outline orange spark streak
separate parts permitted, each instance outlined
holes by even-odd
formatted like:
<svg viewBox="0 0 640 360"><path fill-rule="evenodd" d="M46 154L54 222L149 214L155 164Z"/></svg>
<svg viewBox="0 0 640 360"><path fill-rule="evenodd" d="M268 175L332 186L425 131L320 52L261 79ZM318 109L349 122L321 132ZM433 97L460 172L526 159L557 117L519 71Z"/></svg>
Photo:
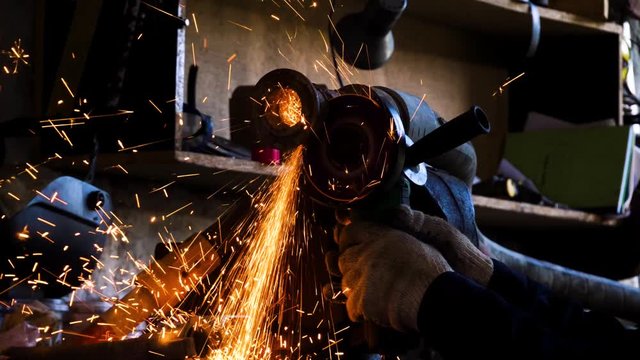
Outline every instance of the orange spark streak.
<svg viewBox="0 0 640 360"><path fill-rule="evenodd" d="M60 78L65 87L69 93L71 97L75 98L75 96L73 92L71 90L67 83L64 79L65 78Z"/></svg>
<svg viewBox="0 0 640 360"><path fill-rule="evenodd" d="M37 220L48 225L52 227L56 227L56 224L53 223L45 219L38 217L37 216Z"/></svg>
<svg viewBox="0 0 640 360"><path fill-rule="evenodd" d="M196 33L200 33L199 32L198 26L195 13L192 13L192 17L193 19L196 32Z"/></svg>
<svg viewBox="0 0 640 360"><path fill-rule="evenodd" d="M296 11L294 7L290 4L288 0L284 0L285 4L287 4L291 9L302 21L306 21L298 11Z"/></svg>
<svg viewBox="0 0 640 360"><path fill-rule="evenodd" d="M249 31L252 31L253 29L249 27L233 21L229 20L226 20L230 23L237 26Z"/></svg>
<svg viewBox="0 0 640 360"><path fill-rule="evenodd" d="M229 62L228 77L228 83L227 90L230 91L231 86L231 82L232 66L232 62Z"/></svg>
<svg viewBox="0 0 640 360"><path fill-rule="evenodd" d="M182 21L180 22L184 21L184 19L169 12L154 6L144 1L141 3L157 11L173 18Z"/></svg>
<svg viewBox="0 0 640 360"><path fill-rule="evenodd" d="M61 132L65 141L67 141L72 148L73 146L73 144L68 136L64 130L61 130Z"/></svg>
<svg viewBox="0 0 640 360"><path fill-rule="evenodd" d="M176 183L176 181L172 181L158 188L156 188L149 192L149 194L157 192L163 190L168 187L175 183Z"/></svg>
<svg viewBox="0 0 640 360"><path fill-rule="evenodd" d="M415 110L410 119L410 123L412 121L420 108L424 101L426 96L426 92L422 97L418 105Z"/></svg>
<svg viewBox="0 0 640 360"><path fill-rule="evenodd" d="M188 207L194 203L192 202L189 203L181 207L166 215L165 214L165 218L169 218L171 216Z"/></svg>
<svg viewBox="0 0 640 360"><path fill-rule="evenodd" d="M525 75L525 72L523 72L512 79L510 79L508 78L506 82L500 86L499 87L492 95L492 96L501 95L504 93L504 89L510 85L510 84L519 79Z"/></svg>
<svg viewBox="0 0 640 360"><path fill-rule="evenodd" d="M319 28L318 31L323 41L325 47L325 51L328 52L329 52L329 47L328 43L325 38L323 33Z"/></svg>
<svg viewBox="0 0 640 360"><path fill-rule="evenodd" d="M156 144L169 141L171 139L162 139L164 140L159 140L146 143L133 146L132 146L118 150L118 152L121 152L130 150L134 150L139 148Z"/></svg>
<svg viewBox="0 0 640 360"><path fill-rule="evenodd" d="M89 117L92 119L108 117L112 117L121 116L132 114L134 113L134 111L128 110L118 110L118 112L110 114L93 115ZM79 116L77 117L69 117L53 119L41 120L40 123L62 122L67 121L72 122L70 121L85 119L85 116ZM55 126L51 125L47 127L53 127Z"/></svg>
<svg viewBox="0 0 640 360"><path fill-rule="evenodd" d="M191 45L192 51L192 55L193 65L196 66L197 66L196 58L195 47L194 43L192 41Z"/></svg>
<svg viewBox="0 0 640 360"><path fill-rule="evenodd" d="M151 100L150 99L148 100L151 105L161 114L162 114L162 112L158 106ZM194 63L195 65L195 62Z"/></svg>

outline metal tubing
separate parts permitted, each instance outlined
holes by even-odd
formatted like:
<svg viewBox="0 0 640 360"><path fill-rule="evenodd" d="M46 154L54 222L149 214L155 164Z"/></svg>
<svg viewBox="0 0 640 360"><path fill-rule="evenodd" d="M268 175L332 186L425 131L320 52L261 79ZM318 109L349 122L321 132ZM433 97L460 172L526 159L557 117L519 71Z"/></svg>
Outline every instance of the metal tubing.
<svg viewBox="0 0 640 360"><path fill-rule="evenodd" d="M479 135L488 133L490 130L490 125L487 117L483 110L477 106L473 106L470 110L447 122L430 133L426 135L407 150L405 162L405 167L413 167L429 159L442 154L470 140Z"/></svg>
<svg viewBox="0 0 640 360"><path fill-rule="evenodd" d="M489 251L491 256L504 263L511 268L524 274L531 279L540 283L547 287L556 295L580 303L587 308L616 316L633 321L640 321L640 290L609 279L573 270L551 263L535 259L508 249L487 238L478 231L482 243Z"/></svg>

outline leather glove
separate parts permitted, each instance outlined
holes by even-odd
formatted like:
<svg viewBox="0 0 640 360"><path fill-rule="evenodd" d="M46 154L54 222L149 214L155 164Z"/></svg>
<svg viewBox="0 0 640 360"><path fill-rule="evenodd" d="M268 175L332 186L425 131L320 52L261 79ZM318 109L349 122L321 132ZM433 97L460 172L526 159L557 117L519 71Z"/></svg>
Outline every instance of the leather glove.
<svg viewBox="0 0 640 360"><path fill-rule="evenodd" d="M391 221L394 226L411 234L420 240L432 245L442 253L444 257L454 270L486 287L493 273L493 263L490 257L482 252L463 234L457 229L449 224L443 219L425 214L416 210L412 210L408 205L402 205L395 209Z"/></svg>
<svg viewBox="0 0 640 360"><path fill-rule="evenodd" d="M340 251L338 263L342 276L342 288L347 300L346 304L349 317L353 321L370 320L382 326L404 331L417 330L417 315L424 294L434 279L444 272L452 270L441 254L432 246L422 243L412 236L402 231L378 224L366 222L353 222L336 233Z"/></svg>

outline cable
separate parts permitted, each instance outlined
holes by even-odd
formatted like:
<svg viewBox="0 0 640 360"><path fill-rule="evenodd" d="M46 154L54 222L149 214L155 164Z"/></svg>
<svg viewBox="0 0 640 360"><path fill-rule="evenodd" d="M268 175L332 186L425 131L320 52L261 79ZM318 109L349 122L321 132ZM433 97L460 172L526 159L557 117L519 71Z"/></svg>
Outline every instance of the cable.
<svg viewBox="0 0 640 360"><path fill-rule="evenodd" d="M328 16L329 17L328 32L333 64L338 83L341 88L344 86L343 80L341 75L338 69L338 66L334 41L334 37L332 35L332 30L333 16L335 12L335 5L332 0L330 0L330 8Z"/></svg>

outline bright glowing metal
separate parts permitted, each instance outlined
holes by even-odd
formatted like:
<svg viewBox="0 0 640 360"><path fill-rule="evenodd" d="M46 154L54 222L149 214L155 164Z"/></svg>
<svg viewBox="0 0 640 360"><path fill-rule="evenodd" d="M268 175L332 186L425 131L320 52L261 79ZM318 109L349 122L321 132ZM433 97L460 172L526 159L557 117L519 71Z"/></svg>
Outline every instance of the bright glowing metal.
<svg viewBox="0 0 640 360"><path fill-rule="evenodd" d="M283 127L291 128L299 123L305 123L305 119L302 110L302 102L297 92L291 89L280 87L270 94L267 99L267 103L266 116L269 123L276 128Z"/></svg>

